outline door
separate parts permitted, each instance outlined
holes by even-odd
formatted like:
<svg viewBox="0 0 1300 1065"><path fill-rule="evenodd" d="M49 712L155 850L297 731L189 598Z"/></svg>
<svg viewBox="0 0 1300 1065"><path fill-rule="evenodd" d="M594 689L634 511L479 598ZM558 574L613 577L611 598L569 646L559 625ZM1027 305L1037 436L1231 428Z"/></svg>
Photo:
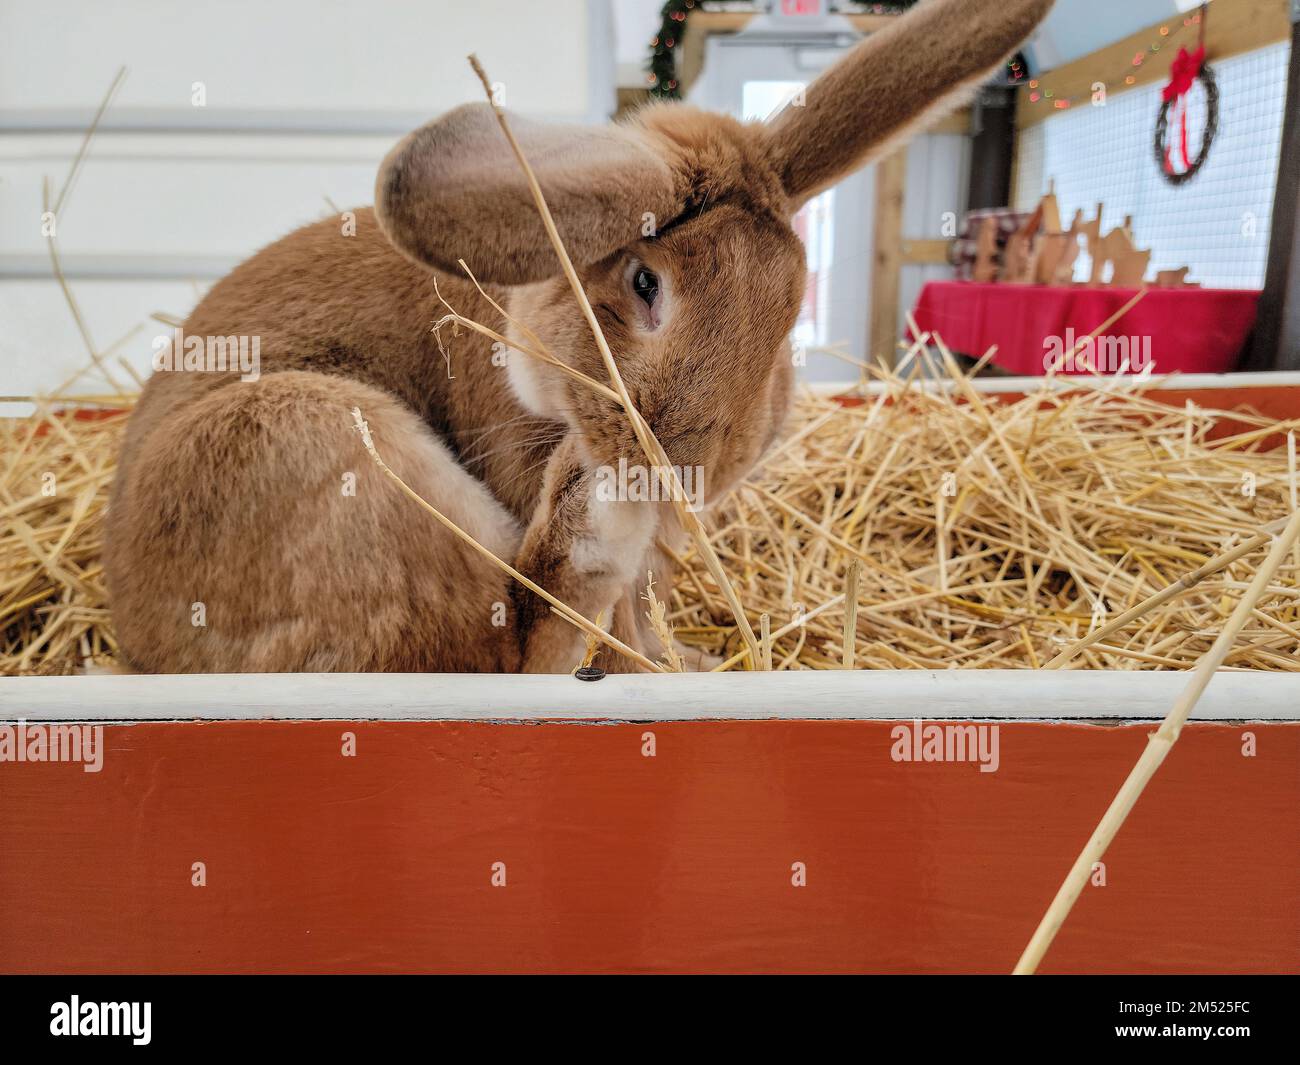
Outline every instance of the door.
<svg viewBox="0 0 1300 1065"><path fill-rule="evenodd" d="M799 370L804 381L850 381L859 377L858 369L820 349L831 348L856 360L865 360L869 322L875 177L874 167L867 167L814 198L799 211L792 224L808 250L808 278L804 301L792 339L806 351L806 364ZM743 34L711 37L707 42L704 71L689 95L691 102L749 120L762 120L778 110L845 50L848 44L806 43L788 35L784 39L750 40Z"/></svg>

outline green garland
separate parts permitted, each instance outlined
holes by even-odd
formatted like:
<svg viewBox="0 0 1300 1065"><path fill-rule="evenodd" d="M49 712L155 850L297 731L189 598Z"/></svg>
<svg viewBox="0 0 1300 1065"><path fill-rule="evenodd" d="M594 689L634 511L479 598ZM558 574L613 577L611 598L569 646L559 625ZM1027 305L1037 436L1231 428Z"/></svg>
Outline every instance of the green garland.
<svg viewBox="0 0 1300 1065"><path fill-rule="evenodd" d="M676 77L675 49L680 45L689 11L695 8L697 0L667 0L661 11L661 25L658 33L651 41L649 67L650 94L654 97L664 99L680 99L681 93Z"/></svg>
<svg viewBox="0 0 1300 1065"><path fill-rule="evenodd" d="M697 8L699 0L669 0L662 6L660 30L651 41L647 80L651 97L663 99L681 99L681 90L677 79L675 54L683 38L689 13ZM901 12L913 6L918 0L893 0L883 3L853 0L846 6L841 4L841 13L859 12L880 14Z"/></svg>

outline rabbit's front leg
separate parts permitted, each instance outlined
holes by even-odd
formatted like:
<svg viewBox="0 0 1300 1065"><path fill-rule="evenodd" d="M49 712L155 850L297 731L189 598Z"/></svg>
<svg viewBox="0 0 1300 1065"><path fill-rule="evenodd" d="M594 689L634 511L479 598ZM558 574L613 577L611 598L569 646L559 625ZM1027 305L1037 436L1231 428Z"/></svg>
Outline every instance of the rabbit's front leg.
<svg viewBox="0 0 1300 1065"><path fill-rule="evenodd" d="M657 506L647 503L605 498L609 493L597 492L597 480L574 437L564 438L548 462L539 503L526 532L515 565L526 576L565 603L593 621L603 613L607 630L611 624L614 604L645 569L645 562L658 522ZM570 622L557 615L545 600L522 586L514 586L517 625L524 672L549 673L568 672L581 661L586 636Z"/></svg>

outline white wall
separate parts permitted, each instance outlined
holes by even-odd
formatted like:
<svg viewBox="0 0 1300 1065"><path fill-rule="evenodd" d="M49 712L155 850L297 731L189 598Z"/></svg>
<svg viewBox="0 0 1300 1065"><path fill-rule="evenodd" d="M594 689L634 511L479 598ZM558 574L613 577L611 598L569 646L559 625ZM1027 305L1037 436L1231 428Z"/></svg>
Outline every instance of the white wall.
<svg viewBox="0 0 1300 1065"><path fill-rule="evenodd" d="M0 111L7 121L23 114L49 117L92 110L120 65L130 66L133 75L119 98L119 112L164 111L183 127L189 126L191 84L198 79L208 84L208 114L250 112L266 117L286 113L316 115L332 125L376 113L430 115L477 96L480 90L464 59L471 50L478 53L492 76L515 90L511 104L533 113L569 117L588 114L594 96L587 72L588 40L597 17L612 41L607 3L590 13L586 0L550 0L544 5L515 0L224 0L220 3L177 3L172 0L5 0L0 6Z"/></svg>
<svg viewBox="0 0 1300 1065"><path fill-rule="evenodd" d="M966 211L971 159L971 141L968 135L952 133L931 133L916 137L908 144L902 229L903 240L945 239L944 224L946 214L960 220ZM950 280L955 276L953 268L945 264L927 264L905 263L900 271L897 335L905 337L907 329L906 316L915 306L922 287L929 281Z"/></svg>
<svg viewBox="0 0 1300 1065"><path fill-rule="evenodd" d="M615 31L618 86L632 88L645 87L647 78L646 65L649 55L651 40L659 30L662 0L613 0L614 27Z"/></svg>
<svg viewBox="0 0 1300 1065"><path fill-rule="evenodd" d="M371 202L376 163L401 134L452 106L482 96L464 56L475 50L514 111L561 120L603 120L614 108L615 65L609 0L421 0L225 0L221 3L179 3L162 0L0 0L0 395L20 395L56 387L89 357L52 275L41 225L43 179L50 178L57 196L90 119L120 66L130 69L57 222L57 244L96 345L105 346L143 323L144 331L122 349L141 370L148 365L149 339L165 327L146 319L154 310L184 316L207 285L259 247L332 210ZM105 383L89 378L72 391L102 391ZM193 106L194 82L204 83L206 105Z"/></svg>

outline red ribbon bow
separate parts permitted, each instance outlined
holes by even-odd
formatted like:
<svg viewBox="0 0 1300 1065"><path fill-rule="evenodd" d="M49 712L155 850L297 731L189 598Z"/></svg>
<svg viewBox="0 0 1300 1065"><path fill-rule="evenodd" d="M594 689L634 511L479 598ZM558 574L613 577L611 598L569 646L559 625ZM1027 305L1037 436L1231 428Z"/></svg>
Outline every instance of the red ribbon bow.
<svg viewBox="0 0 1300 1065"><path fill-rule="evenodd" d="M1194 53L1188 53L1185 47L1181 47L1170 69L1170 82L1162 89L1162 97L1165 102L1172 101L1188 92L1200 71L1205 59L1205 46L1199 46Z"/></svg>
<svg viewBox="0 0 1300 1065"><path fill-rule="evenodd" d="M1190 166L1187 125L1187 101L1182 99L1189 91L1201 70L1205 57L1205 50L1203 44L1190 54L1182 46L1170 67L1170 82L1162 89L1162 98L1166 104L1171 104L1170 110L1177 113L1179 125L1179 151L1184 171ZM1166 173L1174 173L1172 144L1165 150L1164 167Z"/></svg>

